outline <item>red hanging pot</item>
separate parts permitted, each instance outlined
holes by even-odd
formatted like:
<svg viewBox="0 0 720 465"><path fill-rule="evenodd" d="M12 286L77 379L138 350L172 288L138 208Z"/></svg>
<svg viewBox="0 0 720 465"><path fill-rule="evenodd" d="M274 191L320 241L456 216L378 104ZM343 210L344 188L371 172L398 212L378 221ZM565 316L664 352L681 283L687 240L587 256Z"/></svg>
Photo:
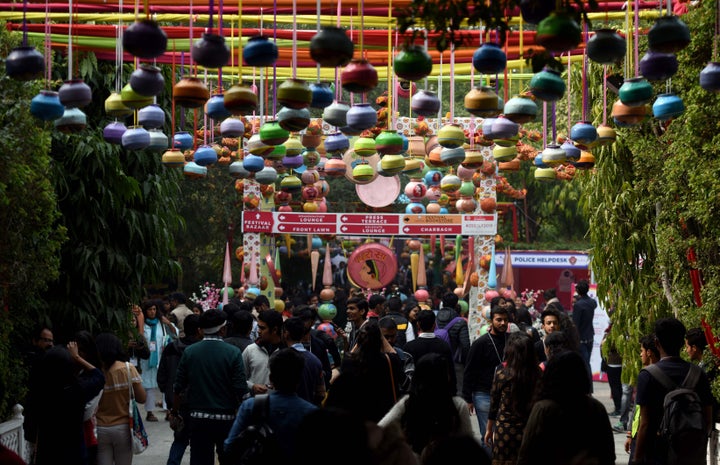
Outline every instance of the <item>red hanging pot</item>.
<svg viewBox="0 0 720 465"><path fill-rule="evenodd" d="M378 83L378 74L374 67L366 60L362 59L352 60L344 69L341 74L342 84L343 88L349 92L358 93L365 93L375 88Z"/></svg>

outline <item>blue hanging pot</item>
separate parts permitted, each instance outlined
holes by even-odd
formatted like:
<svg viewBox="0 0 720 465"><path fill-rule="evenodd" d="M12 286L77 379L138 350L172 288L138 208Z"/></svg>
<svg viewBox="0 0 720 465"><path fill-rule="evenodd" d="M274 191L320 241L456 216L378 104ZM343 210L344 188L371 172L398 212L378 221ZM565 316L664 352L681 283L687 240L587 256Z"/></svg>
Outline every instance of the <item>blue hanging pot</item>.
<svg viewBox="0 0 720 465"><path fill-rule="evenodd" d="M219 68L224 66L228 63L230 56L230 51L225 41L225 38L219 35L207 33L203 33L201 38L193 42L191 49L191 56L196 63L206 68Z"/></svg>
<svg viewBox="0 0 720 465"><path fill-rule="evenodd" d="M268 166L264 166L263 169L255 173L255 179L259 184L264 185L269 185L275 183L278 177L278 174L274 167Z"/></svg>
<svg viewBox="0 0 720 465"><path fill-rule="evenodd" d="M158 104L152 104L143 108L138 111L138 124L148 129L155 129L163 127L165 120L165 112Z"/></svg>
<svg viewBox="0 0 720 465"><path fill-rule="evenodd" d="M546 165L542 160L542 153L538 153L534 158L533 161L533 165L538 168L549 168L549 165Z"/></svg>
<svg viewBox="0 0 720 465"><path fill-rule="evenodd" d="M699 79L701 87L707 91L716 92L720 92L720 63L716 62L709 62L706 66L700 73Z"/></svg>
<svg viewBox="0 0 720 465"><path fill-rule="evenodd" d="M323 109L327 107L333 103L334 99L334 94L330 86L326 83L321 82L318 82L310 84L310 88L312 92L312 100L310 104L310 107L318 109Z"/></svg>
<svg viewBox="0 0 720 465"><path fill-rule="evenodd" d="M31 101L30 108L30 112L34 117L44 121L51 121L62 117L65 111L65 107L60 102L59 97L57 92L44 90L39 92Z"/></svg>
<svg viewBox="0 0 720 465"><path fill-rule="evenodd" d="M268 67L273 65L278 59L278 49L275 43L264 36L254 36L249 39L247 43L243 48L243 58L246 65L257 67Z"/></svg>
<svg viewBox="0 0 720 465"><path fill-rule="evenodd" d="M11 78L20 81L28 81L38 79L42 77L45 70L45 60L43 55L32 46L25 45L14 48L5 59L5 66L6 74Z"/></svg>
<svg viewBox="0 0 720 465"><path fill-rule="evenodd" d="M552 69L545 67L543 70L533 75L529 84L530 90L535 97L541 100L551 102L559 100L564 95L566 88L566 84L560 76L560 73Z"/></svg>
<svg viewBox="0 0 720 465"><path fill-rule="evenodd" d="M685 48L690 42L690 31L686 24L675 15L659 16L648 32L648 46L650 50L658 52L669 53L675 53Z"/></svg>
<svg viewBox="0 0 720 465"><path fill-rule="evenodd" d="M619 97L621 102L625 105L633 107L642 106L648 103L652 100L654 93L652 85L642 76L638 76L625 80L619 90Z"/></svg>
<svg viewBox="0 0 720 465"><path fill-rule="evenodd" d="M649 51L639 60L639 70L641 75L650 81L665 81L674 75L678 69L678 61L675 54Z"/></svg>
<svg viewBox="0 0 720 465"><path fill-rule="evenodd" d="M281 162L283 166L289 169L296 169L304 165L304 160L302 154L291 156L284 156Z"/></svg>
<svg viewBox="0 0 720 465"><path fill-rule="evenodd" d="M498 139L509 139L514 137L518 135L519 129L519 125L513 122L507 118L503 115L501 115L497 118L493 120L492 127L493 140Z"/></svg>
<svg viewBox="0 0 720 465"><path fill-rule="evenodd" d="M561 149L565 151L567 160L571 162L576 161L580 158L581 154L581 150L573 144L571 140L567 139L560 147ZM542 160L542 153L541 158Z"/></svg>
<svg viewBox="0 0 720 465"><path fill-rule="evenodd" d="M131 74L129 82L132 89L141 96L157 96L164 90L165 86L164 78L159 67L147 64L142 64Z"/></svg>
<svg viewBox="0 0 720 465"><path fill-rule="evenodd" d="M350 108L347 104L340 102L335 102L325 108L323 112L322 119L330 125L334 126L339 127L347 126L346 115Z"/></svg>
<svg viewBox="0 0 720 465"><path fill-rule="evenodd" d="M298 109L294 109L282 107L276 116L279 125L284 129L291 132L298 132L304 129L309 125L311 117L310 112L308 108Z"/></svg>
<svg viewBox="0 0 720 465"><path fill-rule="evenodd" d="M227 118L222 121L220 128L220 132L223 137L227 137L236 138L242 136L245 132L245 128L244 124L240 119L236 118Z"/></svg>
<svg viewBox="0 0 720 465"><path fill-rule="evenodd" d="M510 99L505 103L503 113L505 117L518 124L523 124L534 121L538 112L538 106L530 96L519 95Z"/></svg>
<svg viewBox="0 0 720 465"><path fill-rule="evenodd" d="M208 145L202 145L196 149L193 155L193 161L200 166L206 166L216 164L218 160L218 156L216 151L212 147Z"/></svg>
<svg viewBox="0 0 720 465"><path fill-rule="evenodd" d="M173 137L173 148L183 151L188 150L193 147L193 143L194 141L192 136L188 132L184 131L180 131L175 133Z"/></svg>
<svg viewBox="0 0 720 465"><path fill-rule="evenodd" d="M336 153L340 152L344 153L349 147L349 141L347 137L339 132L338 132L328 135L324 142L325 150L329 153Z"/></svg>
<svg viewBox="0 0 720 465"><path fill-rule="evenodd" d="M507 57L504 51L500 48L499 44L493 43L483 43L474 53L472 59L472 63L475 70L482 74L498 74L503 72L507 64Z"/></svg>
<svg viewBox="0 0 720 465"><path fill-rule="evenodd" d="M148 147L149 150L158 151L158 152L168 150L169 144L168 137L159 129L149 129L150 139L150 143Z"/></svg>
<svg viewBox="0 0 720 465"><path fill-rule="evenodd" d="M264 168L264 159L259 156L251 154L246 154L243 159L243 167L252 174L258 172Z"/></svg>
<svg viewBox="0 0 720 465"><path fill-rule="evenodd" d="M139 150L147 148L150 144L150 135L148 131L141 126L130 126L122 136L122 140L121 142L123 147L128 150Z"/></svg>
<svg viewBox="0 0 720 465"><path fill-rule="evenodd" d="M590 122L586 121L581 121L572 126L570 133L570 139L582 145L588 146L596 141L598 137L597 130Z"/></svg>
<svg viewBox="0 0 720 465"><path fill-rule="evenodd" d="M658 96L652 107L654 117L661 121L667 121L676 118L684 113L685 108L682 99L674 93L666 93L658 95Z"/></svg>
<svg viewBox="0 0 720 465"><path fill-rule="evenodd" d="M125 29L122 41L124 50L136 57L149 59L159 57L166 51L167 43L167 35L159 26L157 22L147 19L143 20L137 21Z"/></svg>
<svg viewBox="0 0 720 465"><path fill-rule="evenodd" d="M105 126L103 130L103 137L106 142L119 145L122 143L122 135L126 132L127 128L123 123L115 121Z"/></svg>
<svg viewBox="0 0 720 465"><path fill-rule="evenodd" d="M184 165L183 169L183 173L185 177L192 179L201 179L207 177L207 167L201 166L192 161L190 161Z"/></svg>
<svg viewBox="0 0 720 465"><path fill-rule="evenodd" d="M62 116L54 121L55 128L65 133L77 133L83 130L87 125L87 115L78 108L66 108Z"/></svg>
<svg viewBox="0 0 720 465"><path fill-rule="evenodd" d="M205 104L205 112L207 116L216 121L221 121L231 116L231 112L225 107L224 100L224 93L212 95Z"/></svg>
<svg viewBox="0 0 720 465"><path fill-rule="evenodd" d="M371 107L369 103L356 103L348 111L346 115L346 125L358 131L362 131L374 127L377 123L377 112Z"/></svg>
<svg viewBox="0 0 720 465"><path fill-rule="evenodd" d="M614 29L597 29L587 42L586 47L588 58L597 63L605 65L613 65L623 60L626 52L626 39L619 35Z"/></svg>
<svg viewBox="0 0 720 465"><path fill-rule="evenodd" d="M448 166L457 166L465 160L465 149L461 146L462 147L448 148L446 147L441 150L440 157L443 163Z"/></svg>

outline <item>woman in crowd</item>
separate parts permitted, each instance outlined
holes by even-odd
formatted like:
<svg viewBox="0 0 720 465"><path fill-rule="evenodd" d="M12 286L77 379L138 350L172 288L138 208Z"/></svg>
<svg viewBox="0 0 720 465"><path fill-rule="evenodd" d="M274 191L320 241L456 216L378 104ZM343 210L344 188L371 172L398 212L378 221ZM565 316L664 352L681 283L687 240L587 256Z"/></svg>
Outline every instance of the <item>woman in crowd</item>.
<svg viewBox="0 0 720 465"><path fill-rule="evenodd" d="M88 460L83 431L83 418L86 404L101 392L105 381L102 372L81 356L76 342L72 341L67 347L57 346L51 347L32 369L24 425L26 438L35 444L32 463L37 465L56 464L60 458L62 463L87 465ZM78 373L82 369L87 373L79 378Z"/></svg>
<svg viewBox="0 0 720 465"><path fill-rule="evenodd" d="M144 318L144 336L147 341L150 354L148 358L140 360L141 373L143 386L147 394L147 400L145 407L147 414L146 421L159 421L153 413L157 406L162 406L162 394L158 388L157 379L158 368L162 352L166 344L177 332L168 319L159 312L160 301L149 300L142 303L142 307Z"/></svg>
<svg viewBox="0 0 720 465"><path fill-rule="evenodd" d="M408 321L409 325L408 330L406 330L406 343L414 339L418 336L419 332L417 322L417 314L420 310L419 303L413 299L409 299L407 304L403 307L403 312Z"/></svg>
<svg viewBox="0 0 720 465"><path fill-rule="evenodd" d="M578 352L566 351L552 357L548 362L542 378L542 384L538 401L534 405L527 423L518 455L517 465L562 465L579 464L614 465L615 458L613 433L605 407L602 403L591 396L591 381L587 374L586 362Z"/></svg>
<svg viewBox="0 0 720 465"><path fill-rule="evenodd" d="M460 397L451 395L453 388L449 365L443 356L435 353L429 353L422 356L416 363L409 394L405 396L377 423L384 428L394 422L399 424L409 444L419 458L426 445L452 434L467 434L472 436L473 432L467 403Z"/></svg>
<svg viewBox="0 0 720 465"><path fill-rule="evenodd" d="M101 333L96 338L96 343L105 375L105 387L99 403L97 413L98 465L131 465L133 456L129 425L129 419L130 386L132 386L136 402L143 404L146 399L146 393L143 387L141 378L134 366L128 362L122 343L115 335L108 333Z"/></svg>
<svg viewBox="0 0 720 465"><path fill-rule="evenodd" d="M492 448L492 465L512 465L516 463L518 450L522 440L524 428L529 416L538 388L542 372L539 368L532 338L524 332L515 332L508 336L505 351L505 364L496 372L491 389L491 399L485 438L485 443Z"/></svg>

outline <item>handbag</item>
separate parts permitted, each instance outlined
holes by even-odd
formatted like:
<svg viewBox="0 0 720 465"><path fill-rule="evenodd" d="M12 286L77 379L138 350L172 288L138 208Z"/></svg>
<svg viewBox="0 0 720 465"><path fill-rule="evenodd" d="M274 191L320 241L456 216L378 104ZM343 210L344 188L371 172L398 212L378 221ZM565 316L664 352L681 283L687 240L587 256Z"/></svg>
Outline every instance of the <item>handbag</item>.
<svg viewBox="0 0 720 465"><path fill-rule="evenodd" d="M128 362L126 362L128 384L130 397L129 398L128 412L133 454L140 454L147 449L149 443L147 434L145 430L137 404L135 400L134 392L130 370L130 366Z"/></svg>

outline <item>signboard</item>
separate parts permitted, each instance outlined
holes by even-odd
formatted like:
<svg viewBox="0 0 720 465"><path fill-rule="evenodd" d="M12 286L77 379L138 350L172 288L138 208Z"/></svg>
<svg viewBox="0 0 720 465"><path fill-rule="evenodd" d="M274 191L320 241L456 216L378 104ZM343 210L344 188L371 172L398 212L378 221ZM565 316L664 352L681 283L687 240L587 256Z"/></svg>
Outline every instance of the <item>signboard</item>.
<svg viewBox="0 0 720 465"><path fill-rule="evenodd" d="M242 232L251 232L285 234L316 234L382 236L407 235L415 236L430 235L461 235L465 236L494 235L497 231L497 216L481 214L469 215L440 215L430 214L422 215L388 214L338 213L308 213L244 211L242 218Z"/></svg>

